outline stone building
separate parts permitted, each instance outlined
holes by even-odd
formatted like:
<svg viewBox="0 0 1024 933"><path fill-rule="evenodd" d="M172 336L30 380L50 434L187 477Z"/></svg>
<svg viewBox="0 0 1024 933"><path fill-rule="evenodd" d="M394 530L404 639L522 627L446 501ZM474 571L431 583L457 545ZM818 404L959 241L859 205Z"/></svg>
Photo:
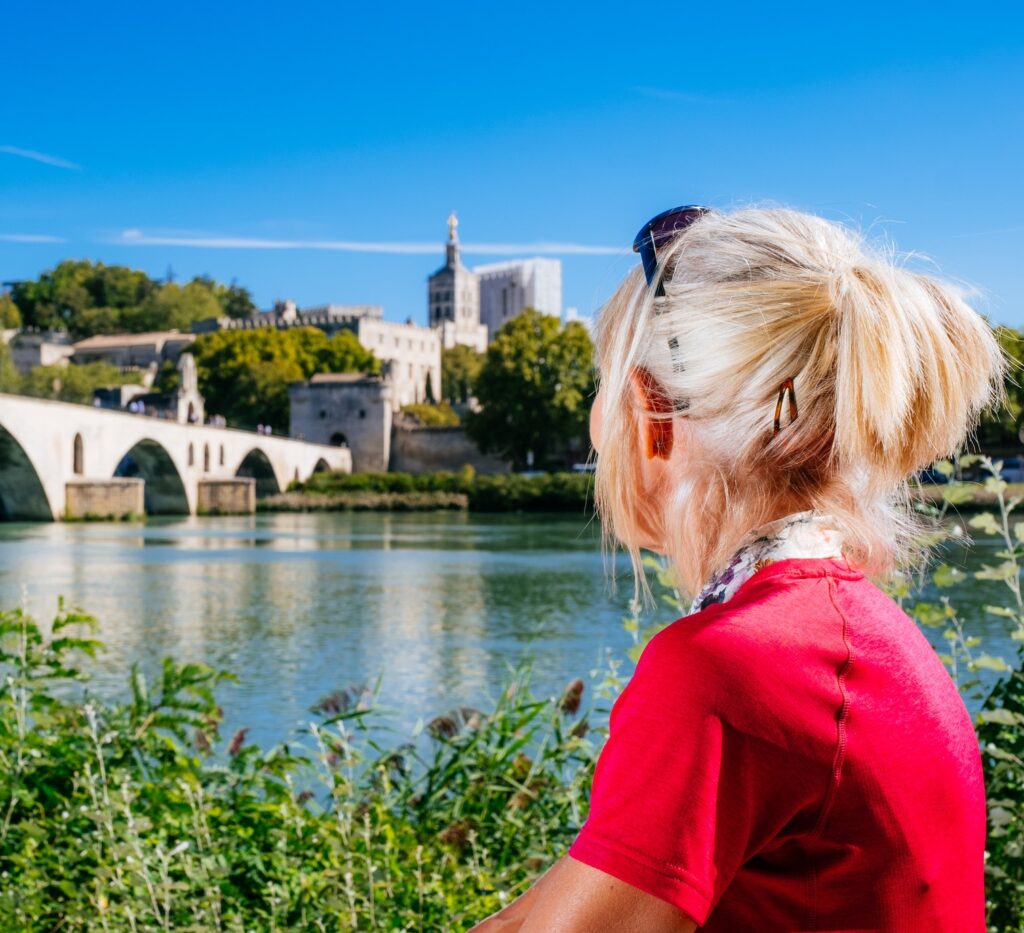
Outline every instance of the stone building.
<svg viewBox="0 0 1024 933"><path fill-rule="evenodd" d="M26 374L35 366L66 365L75 351L69 336L66 331L38 330L26 329L14 332L8 342L12 361L19 373Z"/></svg>
<svg viewBox="0 0 1024 933"><path fill-rule="evenodd" d="M165 361L177 362L181 354L195 339L195 334L172 331L97 335L73 343L73 363L80 364L102 361L124 369L146 369L152 366L158 367Z"/></svg>
<svg viewBox="0 0 1024 933"><path fill-rule="evenodd" d="M441 334L442 347L447 350L458 344L468 345L478 352L484 352L487 345L487 329L480 321L480 289L478 276L462 264L459 254L456 217L453 212L448 219L449 236L446 246L446 264L428 278L428 324Z"/></svg>
<svg viewBox="0 0 1024 933"><path fill-rule="evenodd" d="M222 329L231 330L270 328L316 327L331 336L342 330L349 330L356 336L362 346L390 367L392 390L390 397L393 410L397 411L404 405L440 398L441 380L441 334L437 330L414 324L410 318L403 323L384 320L382 307L375 305L343 305L331 304L299 309L293 301L276 302L273 310L238 319L223 317L200 322L193 326L194 332L201 333Z"/></svg>
<svg viewBox="0 0 1024 933"><path fill-rule="evenodd" d="M381 376L360 374L317 374L307 381L289 384L290 435L305 441L349 448L353 471L383 472L389 469L417 473L439 470L457 470L467 463L480 473L506 473L511 466L499 458L482 454L460 426L439 428L422 426L403 416L394 414L391 402L392 385L389 364L385 364L385 371Z"/></svg>
<svg viewBox="0 0 1024 933"><path fill-rule="evenodd" d="M381 376L354 373L314 375L309 381L289 384L290 422L290 435L310 442L349 447L351 454L353 471L387 471L389 462L393 411L393 387L390 377L390 364L385 364L385 372Z"/></svg>
<svg viewBox="0 0 1024 933"><path fill-rule="evenodd" d="M562 287L561 262L556 259L536 258L476 266L473 271L479 277L480 303L480 320L488 328L488 341L493 340L496 333L504 323L522 313L528 306L542 313L562 318Z"/></svg>

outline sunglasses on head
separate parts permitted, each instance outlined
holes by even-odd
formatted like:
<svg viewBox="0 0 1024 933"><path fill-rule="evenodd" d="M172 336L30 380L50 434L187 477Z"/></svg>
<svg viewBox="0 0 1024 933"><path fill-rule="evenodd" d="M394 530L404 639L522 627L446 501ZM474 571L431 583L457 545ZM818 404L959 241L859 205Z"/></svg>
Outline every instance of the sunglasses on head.
<svg viewBox="0 0 1024 933"><path fill-rule="evenodd" d="M633 251L639 253L648 286L654 282L658 269L657 251L670 243L672 239L704 215L709 213L709 209L698 205L688 205L674 208L656 215L643 226L635 238L633 244ZM665 295L662 280L658 278L655 296L660 297Z"/></svg>
<svg viewBox="0 0 1024 933"><path fill-rule="evenodd" d="M664 248L678 235L711 210L699 205L687 205L670 209L657 215L644 224L634 239L632 250L639 254L648 287L656 282L655 297L664 297L665 293L662 278L658 276L658 250ZM773 420L773 436L777 436L781 428L781 419L784 401L788 392L790 421L796 420L798 413L793 378L788 378L781 384ZM683 371L677 338L672 337L669 341L674 370ZM687 402L680 407L689 408Z"/></svg>

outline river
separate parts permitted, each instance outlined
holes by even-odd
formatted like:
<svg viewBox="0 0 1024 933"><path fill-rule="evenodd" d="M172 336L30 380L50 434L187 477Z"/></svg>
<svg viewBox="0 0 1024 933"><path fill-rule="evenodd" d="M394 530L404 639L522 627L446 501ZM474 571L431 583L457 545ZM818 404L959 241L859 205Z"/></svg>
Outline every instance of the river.
<svg viewBox="0 0 1024 933"><path fill-rule="evenodd" d="M0 607L25 606L40 622L52 617L59 596L97 616L106 650L89 664L92 690L105 697L124 696L132 662L152 676L165 654L235 671L241 682L220 688L226 731L246 725L252 739L267 744L285 739L311 718L307 709L330 691L382 676L379 699L400 739L418 723L462 703L487 708L506 680L510 666L526 656L533 660L533 683L539 695L556 695L569 680L602 666L608 655L624 659L631 639L621 626L631 592L628 564L620 555L618 592L610 592L605 578L597 522L576 516L364 512L150 520L143 524L0 524ZM954 591L970 632L986 637L986 650L1009 657L1014 651L1005 620L984 613L984 604L1005 601L1003 584L972 582ZM971 549L953 551L950 561L969 568L993 561L994 542L982 541Z"/></svg>

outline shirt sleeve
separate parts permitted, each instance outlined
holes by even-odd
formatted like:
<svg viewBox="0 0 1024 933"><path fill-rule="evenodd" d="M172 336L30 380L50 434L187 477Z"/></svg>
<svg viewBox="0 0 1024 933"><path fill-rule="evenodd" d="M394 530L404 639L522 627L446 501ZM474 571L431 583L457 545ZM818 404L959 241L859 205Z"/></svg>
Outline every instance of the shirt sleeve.
<svg viewBox="0 0 1024 933"><path fill-rule="evenodd" d="M737 722L735 695L748 696L753 685L740 683L735 673L726 674L728 661L687 639L675 637L672 625L647 644L633 676L612 707L607 741L596 764L588 818L568 851L570 856L676 906L699 925L704 924L721 894L750 855L774 836L792 811L795 799L781 800L777 789L790 778L791 765L745 721Z"/></svg>

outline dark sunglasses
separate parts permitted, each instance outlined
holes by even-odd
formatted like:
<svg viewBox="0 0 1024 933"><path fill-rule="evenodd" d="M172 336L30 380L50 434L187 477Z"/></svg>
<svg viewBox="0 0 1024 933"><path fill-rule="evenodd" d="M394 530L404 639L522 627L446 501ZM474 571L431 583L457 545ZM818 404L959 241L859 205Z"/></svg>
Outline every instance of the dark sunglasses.
<svg viewBox="0 0 1024 933"><path fill-rule="evenodd" d="M648 286L654 282L658 268L657 252L676 236L705 214L709 213L709 209L698 205L688 205L674 208L661 213L650 220L642 227L633 242L633 251L639 253ZM655 295L660 297L665 295L662 280L658 279Z"/></svg>

